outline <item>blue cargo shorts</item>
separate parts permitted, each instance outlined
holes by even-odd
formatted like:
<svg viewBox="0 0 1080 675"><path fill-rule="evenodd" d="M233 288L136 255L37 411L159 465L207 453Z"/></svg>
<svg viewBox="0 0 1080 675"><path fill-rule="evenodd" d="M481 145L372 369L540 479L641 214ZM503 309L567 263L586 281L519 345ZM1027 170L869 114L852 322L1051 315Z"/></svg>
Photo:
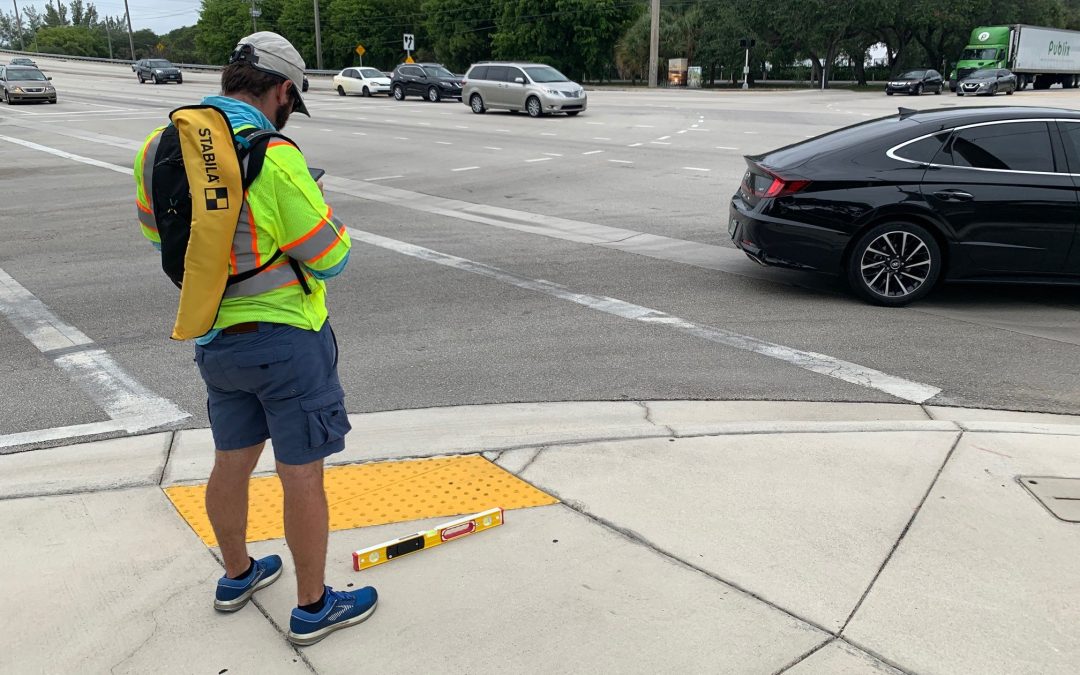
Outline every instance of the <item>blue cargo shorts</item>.
<svg viewBox="0 0 1080 675"><path fill-rule="evenodd" d="M276 459L283 464L300 465L319 460L344 449L344 437L351 428L344 406L344 393L337 374L338 349L328 320L318 332L277 324L259 322L257 331L239 334L221 333L205 346L196 345L195 360L207 387L209 419L216 448L222 451L241 449L271 439Z"/></svg>

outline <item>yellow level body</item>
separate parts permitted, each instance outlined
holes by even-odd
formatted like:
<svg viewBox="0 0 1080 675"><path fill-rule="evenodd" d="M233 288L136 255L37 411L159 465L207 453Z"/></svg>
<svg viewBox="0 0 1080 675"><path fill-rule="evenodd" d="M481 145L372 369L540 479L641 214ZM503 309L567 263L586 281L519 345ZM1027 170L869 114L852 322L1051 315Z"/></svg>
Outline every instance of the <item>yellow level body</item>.
<svg viewBox="0 0 1080 675"><path fill-rule="evenodd" d="M437 546L466 536L502 525L504 521L504 512L502 508L493 508L473 515L460 518L440 525L433 529L419 532L354 552L353 556L354 570L359 571L376 566L405 555Z"/></svg>

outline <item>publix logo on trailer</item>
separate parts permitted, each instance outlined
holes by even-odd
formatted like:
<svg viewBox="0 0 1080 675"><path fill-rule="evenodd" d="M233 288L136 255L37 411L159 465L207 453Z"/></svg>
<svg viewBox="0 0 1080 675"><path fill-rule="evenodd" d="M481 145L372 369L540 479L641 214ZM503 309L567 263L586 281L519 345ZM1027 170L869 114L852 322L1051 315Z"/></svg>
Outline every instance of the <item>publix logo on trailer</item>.
<svg viewBox="0 0 1080 675"><path fill-rule="evenodd" d="M990 33L987 31L982 31L978 36L978 41L983 42L987 41L990 37Z"/></svg>
<svg viewBox="0 0 1080 675"><path fill-rule="evenodd" d="M1068 56L1070 52L1070 46L1068 42L1060 41L1051 41L1049 44L1048 55L1059 56Z"/></svg>

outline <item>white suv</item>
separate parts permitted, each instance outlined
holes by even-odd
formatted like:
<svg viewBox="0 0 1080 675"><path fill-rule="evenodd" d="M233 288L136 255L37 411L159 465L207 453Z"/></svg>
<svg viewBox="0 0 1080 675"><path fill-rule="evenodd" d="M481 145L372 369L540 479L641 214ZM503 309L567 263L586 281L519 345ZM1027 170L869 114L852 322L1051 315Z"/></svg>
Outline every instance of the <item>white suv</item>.
<svg viewBox="0 0 1080 675"><path fill-rule="evenodd" d="M499 62L482 62L471 66L464 79L462 89L462 102L469 106L474 113L480 114L489 109L524 110L532 117L555 113L564 113L570 116L575 116L587 108L587 96L582 86L570 80L557 70L544 64Z"/></svg>

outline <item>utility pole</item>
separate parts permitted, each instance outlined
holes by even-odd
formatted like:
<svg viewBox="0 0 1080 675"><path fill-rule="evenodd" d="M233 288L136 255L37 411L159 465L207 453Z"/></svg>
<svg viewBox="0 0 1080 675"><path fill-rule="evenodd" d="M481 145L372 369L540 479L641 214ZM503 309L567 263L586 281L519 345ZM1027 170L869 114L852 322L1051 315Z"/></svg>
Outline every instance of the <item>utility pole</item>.
<svg viewBox="0 0 1080 675"><path fill-rule="evenodd" d="M317 69L322 70L323 66L322 59L321 32L321 25L319 11L319 0L313 0L314 8L315 33L316 49L316 59Z"/></svg>
<svg viewBox="0 0 1080 675"><path fill-rule="evenodd" d="M257 27L256 20L260 13L255 4L255 0L251 0L251 9L250 11L252 19L252 29L253 33L257 32Z"/></svg>
<svg viewBox="0 0 1080 675"><path fill-rule="evenodd" d="M15 12L15 16L17 24L17 30L19 35L20 47L22 51L25 51L25 46L24 42L23 33L19 11L16 0L13 0L13 3Z"/></svg>
<svg viewBox="0 0 1080 675"><path fill-rule="evenodd" d="M134 48L133 33L129 8L128 4L128 0L124 0L126 19L128 31L130 53L130 57L133 62L136 58Z"/></svg>
<svg viewBox="0 0 1080 675"><path fill-rule="evenodd" d="M649 82L648 86L655 89L658 85L659 34L660 12L660 0L651 0L651 19L650 42Z"/></svg>

